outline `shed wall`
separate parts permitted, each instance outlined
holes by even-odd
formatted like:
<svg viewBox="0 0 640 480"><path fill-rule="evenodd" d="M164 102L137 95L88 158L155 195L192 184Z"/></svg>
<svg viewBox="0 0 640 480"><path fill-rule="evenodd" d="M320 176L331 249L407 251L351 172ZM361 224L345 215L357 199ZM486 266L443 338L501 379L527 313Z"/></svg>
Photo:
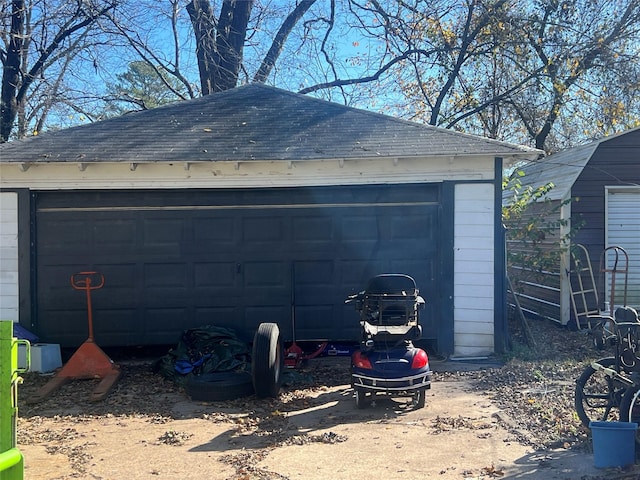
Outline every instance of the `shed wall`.
<svg viewBox="0 0 640 480"><path fill-rule="evenodd" d="M591 254L592 259L598 259L605 246L605 186L624 186L640 184L640 130L616 138L601 144L578 178L572 189L572 196L576 199L572 207L573 217L584 220L584 225L577 234L575 242L585 245Z"/></svg>
<svg viewBox="0 0 640 480"><path fill-rule="evenodd" d="M572 216L574 220L582 221L583 225L572 242L582 244L588 249L594 269L599 269L601 256L607 245L606 231L607 227L606 200L606 192L608 188L623 188L640 184L640 131L637 130L602 143L596 151L577 179L572 189L572 196L576 199L572 205ZM603 280L599 288L603 290L599 296L603 302L608 289ZM630 217L629 221L637 221Z"/></svg>
<svg viewBox="0 0 640 480"><path fill-rule="evenodd" d="M631 189L640 185L640 129L551 156L543 162L549 166L543 170L536 169L531 184L556 183L556 178L561 174L560 183L575 176L573 184L551 190L551 196L559 206L560 198L571 199L570 205L563 206L562 218L571 222L567 227L559 226L556 231L549 231L535 246L544 249L559 248L563 229L567 232L572 229L571 245L580 244L586 246L596 280L584 288L591 288L595 284L600 305L595 305L595 297L588 295L588 310L602 309L609 294L608 280L600 271L601 258L605 248L611 245L607 232L611 227L607 209L607 192ZM569 308L571 289L580 290L570 256L565 252L554 266L532 272L510 262L509 271L520 301L526 312L567 324L573 316L573 311ZM638 219L634 212L639 209L633 204L618 221L617 232L632 231L637 228ZM531 253L534 249L533 245L519 242L508 242L507 248L510 257L523 253ZM523 218L524 222L540 214L544 207L541 203L528 210ZM561 219L559 209L552 214L544 214L544 220L548 223ZM625 236L614 234L617 243ZM631 264L640 262L636 259L630 259ZM566 274L567 270L573 272L569 278ZM629 243L629 248L634 252L635 247ZM524 183L529 184L525 175ZM578 257L583 258L580 250Z"/></svg>

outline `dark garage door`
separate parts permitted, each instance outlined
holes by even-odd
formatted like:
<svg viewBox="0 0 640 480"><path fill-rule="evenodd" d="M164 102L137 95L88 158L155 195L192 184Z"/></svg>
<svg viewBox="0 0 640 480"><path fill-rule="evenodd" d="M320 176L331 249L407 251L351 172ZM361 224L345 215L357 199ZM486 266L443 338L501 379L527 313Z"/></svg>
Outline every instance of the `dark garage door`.
<svg viewBox="0 0 640 480"><path fill-rule="evenodd" d="M413 275L429 304L423 316L425 336L436 338L440 274L438 265L440 188L436 185L378 186L228 190L40 192L35 197L37 296L37 332L46 341L74 347L87 338L86 296L70 287L71 274L94 269L104 274L105 287L92 293L96 342L104 346L174 344L183 330L208 324L232 327L250 338L260 322L278 322L287 340L292 338L291 317L295 311L297 340L356 340L359 332L355 311L343 301L348 294L362 289L370 275L397 271Z"/></svg>

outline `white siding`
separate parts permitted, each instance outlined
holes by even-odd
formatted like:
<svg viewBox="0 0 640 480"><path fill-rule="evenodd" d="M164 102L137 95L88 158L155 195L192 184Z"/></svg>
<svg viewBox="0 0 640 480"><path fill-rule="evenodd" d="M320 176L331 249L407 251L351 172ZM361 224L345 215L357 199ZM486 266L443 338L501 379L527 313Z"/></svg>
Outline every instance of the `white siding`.
<svg viewBox="0 0 640 480"><path fill-rule="evenodd" d="M490 184L458 184L455 190L454 255L454 356L461 357L489 355L494 352L494 211L494 187Z"/></svg>
<svg viewBox="0 0 640 480"><path fill-rule="evenodd" d="M0 320L9 320L18 321L18 249L17 193L13 192L0 192Z"/></svg>
<svg viewBox="0 0 640 480"><path fill-rule="evenodd" d="M636 308L640 307L640 189L634 188L623 189L611 188L607 194L607 223L606 246L620 246L625 250L629 258L627 267L628 271L627 288L627 304ZM616 305L622 305L624 294L624 274L616 275ZM609 255L607 262L607 267L612 270L614 259L613 255ZM626 266L621 263L624 259L620 258L618 268L623 270ZM607 286L605 301L610 300L609 287ZM607 280L611 282L610 275Z"/></svg>

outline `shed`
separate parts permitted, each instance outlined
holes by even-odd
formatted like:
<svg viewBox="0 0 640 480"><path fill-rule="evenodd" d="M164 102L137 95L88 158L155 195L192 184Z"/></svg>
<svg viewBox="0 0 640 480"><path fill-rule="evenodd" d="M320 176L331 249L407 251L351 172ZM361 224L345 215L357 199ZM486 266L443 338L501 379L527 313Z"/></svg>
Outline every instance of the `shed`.
<svg viewBox="0 0 640 480"><path fill-rule="evenodd" d="M86 305L84 297L70 287L70 275L82 271L99 271L105 276L105 287L93 293L95 337L102 346L173 344L183 330L209 323L234 328L251 336L261 322L278 322L285 339L346 341L360 338L356 312L344 303L346 296L363 288L369 277L381 273L405 273L414 277L428 305L422 314L424 337L440 354L461 356L486 355L500 348L504 341L504 250L500 219L502 167L538 155L537 150L405 121L261 85L249 85L212 95L0 145L2 317L16 320L46 341L74 347L86 339Z"/></svg>
<svg viewBox="0 0 640 480"><path fill-rule="evenodd" d="M600 305L588 305L591 310L605 310L605 302L609 302L614 285L614 300L607 311L624 304L640 307L640 127L564 151L529 163L523 167L522 185L535 188L550 183L554 185L545 198L556 207L553 217L560 221L557 232L544 240L550 248L562 247L563 252L556 268L543 272L538 281L529 281L521 285L520 304L530 313L553 320L565 325L575 319L575 310L581 315L584 311L582 299L577 299L576 310L572 305L571 292L587 291L595 287ZM579 244L586 247L595 282L583 279L582 288L575 275L587 266L584 255L575 247ZM628 256L628 261L621 253L615 266L614 246L621 247ZM574 226L575 232L560 245L561 241ZM588 303L596 297L588 293L585 297ZM505 190L505 201L510 197L510 192ZM529 214L537 214L535 204ZM625 276L627 292L624 303ZM582 261L577 267L574 259ZM519 248L510 244L507 248Z"/></svg>

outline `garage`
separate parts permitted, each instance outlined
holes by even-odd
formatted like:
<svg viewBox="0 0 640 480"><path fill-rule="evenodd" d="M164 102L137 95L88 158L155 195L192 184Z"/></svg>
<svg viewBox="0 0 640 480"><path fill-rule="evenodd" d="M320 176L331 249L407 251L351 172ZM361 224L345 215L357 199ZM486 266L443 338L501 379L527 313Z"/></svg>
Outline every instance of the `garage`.
<svg viewBox="0 0 640 480"><path fill-rule="evenodd" d="M426 299L439 299L437 253L442 240L438 238L439 186L424 185L303 188L222 191L72 192L39 192L36 197L38 332L61 345L75 345L82 340L86 311L84 295L69 288L71 274L89 269L103 273L106 286L93 294L96 334L103 345L167 344L174 342L182 330L212 323L253 333L260 322L278 322L288 340L292 338L291 317L294 307L297 339L355 340L359 336L356 312L344 305L345 296L362 288L369 277L381 272L404 272L414 276ZM427 319L438 318L437 302L428 301ZM424 331L437 332L433 319Z"/></svg>
<svg viewBox="0 0 640 480"><path fill-rule="evenodd" d="M505 345L504 287L504 243L500 217L500 190L503 169L516 161L538 157L537 150L398 119L254 83L202 97L0 145L0 205L13 222L2 229L0 248L14 253L13 257L0 258L0 279L9 279L0 288L17 308L7 311L11 319L39 335L43 341L75 347L87 338L86 298L70 286L71 274L94 270L105 276L104 287L92 293L96 342L103 346L172 345L183 330L204 325L230 326L250 340L259 323L277 322L286 341L294 339L293 318L296 340L350 341L359 338L356 310L344 304L345 297L364 288L368 278L381 273L411 274L428 304L421 316L425 341L441 354L463 357L491 354Z"/></svg>

